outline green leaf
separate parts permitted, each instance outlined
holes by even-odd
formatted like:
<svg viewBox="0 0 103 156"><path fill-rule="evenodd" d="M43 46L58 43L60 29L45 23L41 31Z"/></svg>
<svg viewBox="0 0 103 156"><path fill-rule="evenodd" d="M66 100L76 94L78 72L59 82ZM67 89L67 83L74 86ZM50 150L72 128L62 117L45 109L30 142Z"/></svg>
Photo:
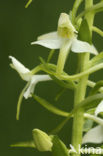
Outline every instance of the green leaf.
<svg viewBox="0 0 103 156"><path fill-rule="evenodd" d="M101 52L101 53L97 55L90 60L90 65L93 66L98 64L103 63L103 52Z"/></svg>
<svg viewBox="0 0 103 156"><path fill-rule="evenodd" d="M92 88L89 95L91 96L92 95L96 94L99 90L102 86L103 88L103 80L99 81L98 81L94 87L95 88Z"/></svg>
<svg viewBox="0 0 103 156"><path fill-rule="evenodd" d="M35 146L34 141L29 141L25 142L21 142L14 144L10 145L10 147L20 147L31 148L35 148Z"/></svg>
<svg viewBox="0 0 103 156"><path fill-rule="evenodd" d="M65 144L56 136L54 136L52 141L53 143L52 152L52 156L69 156L69 152Z"/></svg>
<svg viewBox="0 0 103 156"><path fill-rule="evenodd" d="M80 108L87 109L85 110L90 109L96 107L101 100L103 100L103 95L101 92L100 94L96 94L92 96L90 96L88 97L79 104L77 104L79 105L75 107L73 111L74 112L78 109Z"/></svg>
<svg viewBox="0 0 103 156"><path fill-rule="evenodd" d="M62 117L66 117L70 114L69 113L61 110L55 107L49 103L49 102L42 98L38 96L33 94L32 97L45 108L51 112L57 115L64 116Z"/></svg>
<svg viewBox="0 0 103 156"><path fill-rule="evenodd" d="M91 40L91 35L88 24L86 19L84 19L81 24L78 34L78 39L89 43L91 44L92 43Z"/></svg>

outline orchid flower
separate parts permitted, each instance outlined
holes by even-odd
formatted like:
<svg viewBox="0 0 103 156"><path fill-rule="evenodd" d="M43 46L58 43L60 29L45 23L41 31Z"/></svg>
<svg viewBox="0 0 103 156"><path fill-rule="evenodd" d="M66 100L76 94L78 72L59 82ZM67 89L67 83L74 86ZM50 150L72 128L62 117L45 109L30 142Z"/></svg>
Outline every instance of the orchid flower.
<svg viewBox="0 0 103 156"><path fill-rule="evenodd" d="M18 99L22 99L22 97L23 95L25 99L29 98L34 91L36 84L39 82L51 80L50 76L48 75L33 75L31 71L22 64L15 58L11 56L8 57L10 58L12 62L11 67L16 70L19 74L20 76L23 80L28 82L26 86L23 90L21 94L20 93L20 98ZM19 100L18 105L22 104L21 103L21 100ZM19 107L21 106L18 106L17 108L18 110L18 112L20 108L18 108Z"/></svg>
<svg viewBox="0 0 103 156"><path fill-rule="evenodd" d="M17 71L23 80L27 81L28 83L29 81L29 85L27 89L24 94L24 96L26 99L30 97L31 97L31 95L34 91L35 87L38 82L44 81L51 80L50 76L48 75L33 75L29 69L27 68L16 59L14 57L10 56L9 57L12 61L11 67Z"/></svg>
<svg viewBox="0 0 103 156"><path fill-rule="evenodd" d="M70 50L70 48L72 52L79 53L89 52L95 55L99 54L98 53L95 47L86 42L78 40L77 37L77 33L78 33L72 23L68 14L64 13L61 13L58 23L58 27L57 31L48 33L49 34L45 34L39 37L37 41L31 43L33 46L33 44L37 44L45 47L51 49L60 49L60 53L57 66L57 69L59 65L63 67L61 67L61 71L63 70L66 59L68 54Z"/></svg>

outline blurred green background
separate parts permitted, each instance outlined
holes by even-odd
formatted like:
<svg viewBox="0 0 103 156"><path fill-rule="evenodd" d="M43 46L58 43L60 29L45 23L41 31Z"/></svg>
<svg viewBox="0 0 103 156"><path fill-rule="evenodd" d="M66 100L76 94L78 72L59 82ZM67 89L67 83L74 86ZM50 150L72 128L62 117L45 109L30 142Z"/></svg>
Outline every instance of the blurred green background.
<svg viewBox="0 0 103 156"><path fill-rule="evenodd" d="M21 141L27 141L32 139L32 129L37 128L49 132L59 124L63 119L63 118L52 114L40 106L41 105L32 99L27 100L23 100L21 109L20 120L16 122L16 109L18 97L21 91L25 84L14 70L11 69L9 65L10 61L8 58L9 54L15 57L30 69L39 64L39 56L40 56L46 59L49 53L49 49L44 48L39 46L31 46L29 42L36 40L37 36L51 31L55 31L57 27L57 23L60 13L64 12L68 13L71 8L74 1L72 0L34 0L27 10L24 7L27 1L28 0L0 0L0 54L0 72L1 70L0 79L1 84L0 102L0 155L3 156L24 156L49 156L51 153L41 153L34 149L15 148L10 148L9 145L16 142ZM41 83L36 86L36 94L41 96L41 97L45 98L58 107L68 111L72 110L73 100L73 91L64 92L66 93L60 98L58 102L55 102L54 99L56 95L61 88L53 82L47 82L45 83ZM60 138L68 145L69 145L71 139L71 135L72 121L69 121L68 123L59 134ZM71 61L67 64L66 69L71 73L75 71L76 58L76 54L70 54ZM103 39L98 36L99 35L94 34L94 41L95 45L100 52L103 46L102 45ZM103 13L96 15L95 25L99 25L102 30L103 20ZM94 75L90 78L96 81L96 80L103 79L103 75L102 71L99 71L98 74L92 74ZM58 50L53 57L55 63L58 55Z"/></svg>

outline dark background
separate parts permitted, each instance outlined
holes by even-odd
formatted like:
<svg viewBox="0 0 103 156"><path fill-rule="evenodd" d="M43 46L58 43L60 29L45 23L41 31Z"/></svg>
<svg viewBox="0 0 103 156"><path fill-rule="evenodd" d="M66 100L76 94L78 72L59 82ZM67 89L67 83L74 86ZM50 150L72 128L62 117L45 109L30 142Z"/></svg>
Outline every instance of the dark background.
<svg viewBox="0 0 103 156"><path fill-rule="evenodd" d="M39 64L39 55L46 59L49 53L49 49L44 48L40 46L31 46L29 42L36 40L37 36L48 32L55 31L57 27L57 23L60 13L64 12L68 13L71 8L72 8L73 0L34 0L27 10L24 7L27 1L25 0L0 0L0 89L0 136L0 156L24 156L22 155L29 156L39 156L50 155L50 153L41 153L34 149L12 148L9 147L10 144L20 141L27 141L32 139L32 131L34 128L38 128L47 132L48 132L54 128L63 120L63 118L52 114L40 106L41 105L32 99L27 100L23 100L21 109L20 120L16 122L16 106L19 94L25 84L14 70L11 69L9 65L10 61L7 56L11 55L14 56L30 69ZM56 95L61 88L53 82L47 82L45 83L41 83L36 86L36 94L40 95L41 97L45 98L58 107L63 109L67 111L71 110L73 103L73 91L64 92L66 93L60 98L58 102L55 102L54 99ZM71 120L68 123L59 134L60 138L68 145L69 145L71 138ZM75 53L70 55L71 60L67 64L66 69L71 73L75 71L77 57ZM101 51L103 46L102 45L103 39L98 36L99 35L94 35L94 43L98 50ZM102 29L103 21L103 13L97 15L95 23ZM90 78L96 81L96 80L103 79L103 74L101 70L97 75L95 74ZM55 63L58 55L58 51L57 50L53 58Z"/></svg>

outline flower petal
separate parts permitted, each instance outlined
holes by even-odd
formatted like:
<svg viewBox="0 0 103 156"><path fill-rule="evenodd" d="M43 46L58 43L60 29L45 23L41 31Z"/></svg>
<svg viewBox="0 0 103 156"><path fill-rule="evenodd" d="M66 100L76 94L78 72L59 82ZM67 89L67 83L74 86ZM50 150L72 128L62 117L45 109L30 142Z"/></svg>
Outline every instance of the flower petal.
<svg viewBox="0 0 103 156"><path fill-rule="evenodd" d="M82 143L84 144L85 143L97 143L95 144L102 143L103 141L103 126L99 126L101 125L97 126L88 131L84 136L83 139Z"/></svg>
<svg viewBox="0 0 103 156"><path fill-rule="evenodd" d="M28 81L29 81L31 77L30 70L27 68L22 64L15 58L13 56L9 56L9 57L12 61L11 67L17 71L20 75L23 80Z"/></svg>
<svg viewBox="0 0 103 156"><path fill-rule="evenodd" d="M87 52L91 53L95 55L99 54L98 53L95 47L94 46L89 44L89 43L75 39L74 38L72 45L71 50L76 53L82 53Z"/></svg>
<svg viewBox="0 0 103 156"><path fill-rule="evenodd" d="M60 48L62 44L64 39L62 39L62 38L58 36L57 32L53 32L51 33L45 34L39 37L38 36L38 41L33 42L30 44L34 45L32 44L37 44L43 46L47 48L54 49L59 49Z"/></svg>
<svg viewBox="0 0 103 156"><path fill-rule="evenodd" d="M103 101L101 101L99 105L97 107L95 111L95 112L96 117L99 113L103 112Z"/></svg>
<svg viewBox="0 0 103 156"><path fill-rule="evenodd" d="M52 80L49 75L36 75L32 76L32 78L30 84L28 88L24 94L25 99L26 99L30 97L32 96L30 95L34 92L36 84L39 82L44 81Z"/></svg>

